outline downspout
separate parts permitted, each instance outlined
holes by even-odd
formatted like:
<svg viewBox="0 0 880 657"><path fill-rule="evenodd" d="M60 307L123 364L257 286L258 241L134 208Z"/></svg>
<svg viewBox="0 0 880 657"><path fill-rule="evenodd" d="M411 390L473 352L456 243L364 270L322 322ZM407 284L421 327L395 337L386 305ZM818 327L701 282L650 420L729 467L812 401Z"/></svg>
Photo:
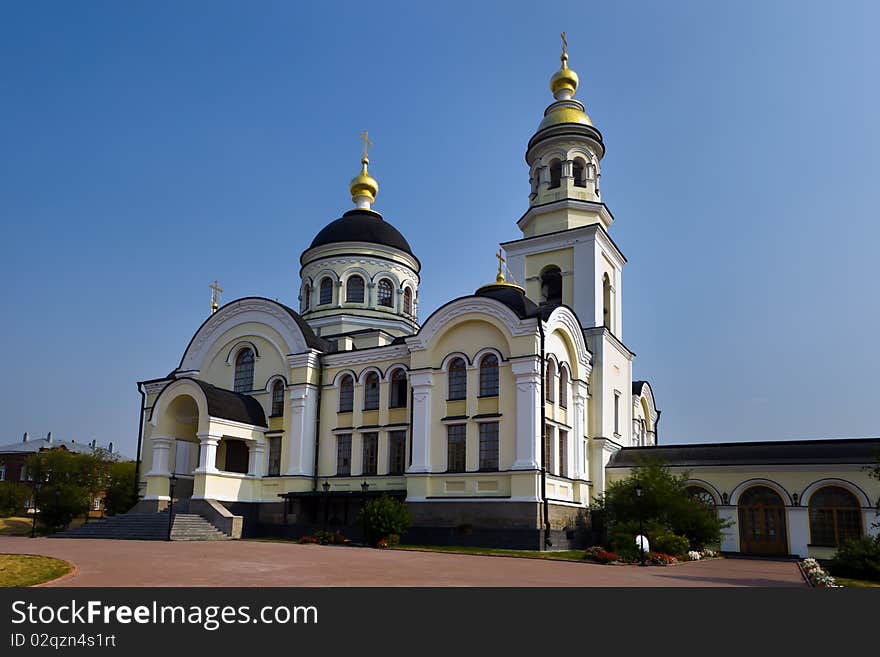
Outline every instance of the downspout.
<svg viewBox="0 0 880 657"><path fill-rule="evenodd" d="M134 494L135 502L138 502L140 468L141 464L141 453L143 433L146 394L142 388L140 381L137 385L141 398L141 402L139 420L139 426L137 446L136 457L136 465L134 477Z"/></svg>
<svg viewBox="0 0 880 657"><path fill-rule="evenodd" d="M546 382L545 369L545 336L542 317L538 315L538 324L540 339L540 410L541 424L540 428L541 442L541 489L543 505L544 543L545 548L553 547L550 533L551 529L549 517L549 504L547 496L546 477L547 465L545 461L547 453L546 408L546 395L545 386Z"/></svg>
<svg viewBox="0 0 880 657"><path fill-rule="evenodd" d="M321 404L321 399L323 383L323 360L319 355L318 364L318 381L316 401L315 438L315 443L314 447L315 451L314 460L313 492L317 492L318 488L318 468L319 456L320 434Z"/></svg>
<svg viewBox="0 0 880 657"><path fill-rule="evenodd" d="M659 422L661 418L662 411L657 410L657 418L654 424L655 441L654 446L659 446Z"/></svg>

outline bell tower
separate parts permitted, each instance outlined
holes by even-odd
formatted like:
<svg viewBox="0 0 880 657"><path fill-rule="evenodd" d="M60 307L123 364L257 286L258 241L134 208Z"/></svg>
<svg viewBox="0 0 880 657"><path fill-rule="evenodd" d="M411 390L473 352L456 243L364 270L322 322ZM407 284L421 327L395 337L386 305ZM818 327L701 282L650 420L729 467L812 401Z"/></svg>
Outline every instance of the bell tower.
<svg viewBox="0 0 880 657"><path fill-rule="evenodd" d="M606 149L601 134L585 111L583 103L575 98L579 83L578 74L568 66L567 41L562 33L561 68L551 76L550 87L554 100L546 109L537 130L529 141L525 156L529 169L530 192L528 209L517 223L524 238L502 244L508 258L508 269L518 283L524 285L528 296L538 303L548 305L565 304L574 309L584 328L605 327L619 339L621 332L620 292L621 272L625 259L607 234L614 218L600 197L601 161Z"/></svg>

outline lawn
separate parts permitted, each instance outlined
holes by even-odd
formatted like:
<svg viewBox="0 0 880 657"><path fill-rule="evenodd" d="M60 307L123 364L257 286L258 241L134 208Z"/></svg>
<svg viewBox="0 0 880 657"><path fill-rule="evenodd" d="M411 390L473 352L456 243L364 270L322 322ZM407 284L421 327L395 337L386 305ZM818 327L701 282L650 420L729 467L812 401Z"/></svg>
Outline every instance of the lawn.
<svg viewBox="0 0 880 657"><path fill-rule="evenodd" d="M71 571L73 566L68 562L50 557L33 555L11 554L0 554L0 587L20 587L31 586L57 578Z"/></svg>
<svg viewBox="0 0 880 657"><path fill-rule="evenodd" d="M424 546L400 545L393 548L400 550L428 551L461 554L514 557L525 558L558 560L583 561L584 550L550 551L518 550L475 547L443 546Z"/></svg>
<svg viewBox="0 0 880 657"><path fill-rule="evenodd" d="M7 536L22 536L30 534L32 526L32 519L24 517L9 517L7 518L0 518L0 535Z"/></svg>
<svg viewBox="0 0 880 657"><path fill-rule="evenodd" d="M839 577L834 577L836 583L845 587L860 588L880 587L880 582L876 581L863 580Z"/></svg>

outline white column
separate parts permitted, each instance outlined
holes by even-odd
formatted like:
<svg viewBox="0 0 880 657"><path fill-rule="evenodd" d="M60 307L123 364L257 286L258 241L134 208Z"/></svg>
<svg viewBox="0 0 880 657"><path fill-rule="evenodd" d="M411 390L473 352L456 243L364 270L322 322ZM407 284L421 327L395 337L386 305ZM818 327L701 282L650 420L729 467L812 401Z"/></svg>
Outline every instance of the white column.
<svg viewBox="0 0 880 657"><path fill-rule="evenodd" d="M208 432L202 432L197 434L200 441L200 453L199 466L195 473L199 473L210 474L218 472L216 465L217 449L223 434L212 434Z"/></svg>
<svg viewBox="0 0 880 657"><path fill-rule="evenodd" d="M412 447L412 461L408 473L425 473L431 471L430 460L431 409L433 381L433 372L411 372L410 381L413 392L413 413L411 433Z"/></svg>
<svg viewBox="0 0 880 657"><path fill-rule="evenodd" d="M571 475L572 479L587 478L586 467L584 460L584 447L585 425L584 416L588 391L588 387L585 382L578 380L573 380L571 385L573 401L573 410L574 416L571 421L573 429L571 440L573 451L573 457L571 461Z"/></svg>
<svg viewBox="0 0 880 657"><path fill-rule="evenodd" d="M247 444L249 452L248 471L248 476L262 476L265 474L264 469L264 462L265 444L257 441L248 441Z"/></svg>
<svg viewBox="0 0 880 657"><path fill-rule="evenodd" d="M171 447L174 443L174 438L169 436L156 435L151 437L153 452L152 467L150 472L145 476L168 476L170 473L169 467L170 461L170 453Z"/></svg>
<svg viewBox="0 0 880 657"><path fill-rule="evenodd" d="M511 370L515 378L516 386L516 445L515 460L511 469L534 470L539 468L538 451L543 430L540 425L541 411L540 387L541 381L539 357L537 357L511 362Z"/></svg>
<svg viewBox="0 0 880 657"><path fill-rule="evenodd" d="M289 395L291 418L286 476L312 476L314 465L315 423L317 412L317 387L311 384L297 384L290 387Z"/></svg>
<svg viewBox="0 0 880 657"><path fill-rule="evenodd" d="M718 517L722 520L727 520L731 522L730 526L722 531L722 537L720 547L723 552L740 552L739 532L737 507L732 505L719 505L717 508Z"/></svg>
<svg viewBox="0 0 880 657"><path fill-rule="evenodd" d="M809 520L808 507L798 506L796 507L787 507L787 531L789 543L789 553L804 557L810 556L808 547L810 534L809 531Z"/></svg>

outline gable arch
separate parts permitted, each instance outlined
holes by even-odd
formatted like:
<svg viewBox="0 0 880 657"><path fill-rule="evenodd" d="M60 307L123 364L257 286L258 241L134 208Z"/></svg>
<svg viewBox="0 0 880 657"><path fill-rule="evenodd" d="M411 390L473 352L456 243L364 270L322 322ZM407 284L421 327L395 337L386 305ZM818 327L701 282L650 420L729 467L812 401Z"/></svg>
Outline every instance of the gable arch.
<svg viewBox="0 0 880 657"><path fill-rule="evenodd" d="M712 497L716 506L722 505L722 496L719 490L714 485L707 481L701 479L689 478L684 483L686 487L697 487L706 490Z"/></svg>
<svg viewBox="0 0 880 657"><path fill-rule="evenodd" d="M198 411L198 417L197 432L208 432L210 419L206 397L203 390L192 379L184 378L171 382L162 389L156 399L150 412L149 422L154 429L154 435L165 434L174 436L174 431L166 423L170 422L169 409L181 397L186 397L194 401Z"/></svg>
<svg viewBox="0 0 880 657"><path fill-rule="evenodd" d="M545 323L545 334L559 333L564 342L569 346L571 357L568 361L571 367L570 374L574 378L586 381L589 377L592 365L592 355L586 344L580 324L574 312L566 306L558 306L551 313Z"/></svg>
<svg viewBox="0 0 880 657"><path fill-rule="evenodd" d="M178 369L185 371L196 371L200 370L210 354L217 348L216 339L235 327L248 323L263 324L273 329L282 339L282 344L273 344L283 359L286 354L306 352L310 349L309 342L298 321L303 322L291 310L280 304L267 299L252 297L238 300L225 305L207 319L192 338L183 355ZM245 334L254 334L252 330Z"/></svg>

